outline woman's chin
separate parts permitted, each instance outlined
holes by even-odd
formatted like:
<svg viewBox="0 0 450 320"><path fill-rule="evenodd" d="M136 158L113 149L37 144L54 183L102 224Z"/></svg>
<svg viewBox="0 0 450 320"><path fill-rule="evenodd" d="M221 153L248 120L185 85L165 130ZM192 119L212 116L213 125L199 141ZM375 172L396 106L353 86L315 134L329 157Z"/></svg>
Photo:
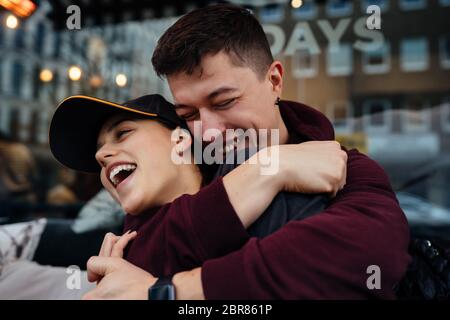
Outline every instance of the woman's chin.
<svg viewBox="0 0 450 320"><path fill-rule="evenodd" d="M150 194L145 195L139 194L133 194L133 197L123 197L121 202L120 203L122 208L127 214L134 215L138 215L150 209L155 206L153 199Z"/></svg>
<svg viewBox="0 0 450 320"><path fill-rule="evenodd" d="M141 207L140 209L139 206L125 203L122 203L121 205L124 212L131 215L138 215L144 211Z"/></svg>

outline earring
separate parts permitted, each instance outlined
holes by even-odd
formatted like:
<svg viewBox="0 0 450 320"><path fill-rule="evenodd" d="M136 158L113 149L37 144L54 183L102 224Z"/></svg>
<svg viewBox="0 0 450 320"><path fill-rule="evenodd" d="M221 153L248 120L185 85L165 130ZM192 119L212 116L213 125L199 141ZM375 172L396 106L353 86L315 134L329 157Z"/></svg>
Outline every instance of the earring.
<svg viewBox="0 0 450 320"><path fill-rule="evenodd" d="M176 145L176 147L175 145L176 151L179 157L182 157L183 155L183 149L180 145Z"/></svg>
<svg viewBox="0 0 450 320"><path fill-rule="evenodd" d="M280 99L278 96L275 102L275 105L278 106L280 105Z"/></svg>

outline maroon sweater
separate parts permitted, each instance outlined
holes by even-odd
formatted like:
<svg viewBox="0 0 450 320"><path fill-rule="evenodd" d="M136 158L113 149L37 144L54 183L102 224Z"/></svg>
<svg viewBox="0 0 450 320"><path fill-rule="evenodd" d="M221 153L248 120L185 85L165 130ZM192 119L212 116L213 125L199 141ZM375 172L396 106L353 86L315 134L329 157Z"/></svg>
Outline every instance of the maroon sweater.
<svg viewBox="0 0 450 320"><path fill-rule="evenodd" d="M278 231L263 239L250 238L237 216L227 195L220 177L195 195L184 195L169 204L134 217L127 215L124 229L138 230L138 235L128 248L125 256L127 260L157 276L169 275L201 265L203 289L207 299L352 299L379 298L390 299L395 298L393 287L402 277L410 260L407 250L409 239L409 230L407 222L383 169L368 157L352 149L348 154L347 184L326 210L308 219L290 222ZM328 119L316 110L299 103L282 101L280 109L290 135L289 143L297 143L310 140L334 140L334 131ZM381 271L381 289L368 290L366 282L369 276L366 269L371 265L378 265Z"/></svg>

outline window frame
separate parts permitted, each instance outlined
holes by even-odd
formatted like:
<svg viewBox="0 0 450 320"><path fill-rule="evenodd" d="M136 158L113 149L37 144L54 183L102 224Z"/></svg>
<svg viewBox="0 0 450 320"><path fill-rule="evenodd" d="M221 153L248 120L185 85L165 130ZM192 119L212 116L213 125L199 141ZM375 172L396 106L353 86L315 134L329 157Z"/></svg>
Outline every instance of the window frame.
<svg viewBox="0 0 450 320"><path fill-rule="evenodd" d="M390 72L391 68L391 47L389 42L383 41L381 46L378 50L368 51L363 51L361 59L362 65L362 71L366 74L384 74ZM382 52L385 56L382 58L386 61L379 65L374 65L368 64L369 59L371 54L373 54L373 51L377 51L379 50L383 50Z"/></svg>
<svg viewBox="0 0 450 320"><path fill-rule="evenodd" d="M332 123L336 133L343 134L349 134L353 132L354 128L354 111L353 104L348 100L334 100L327 103L327 115L329 119ZM341 125L336 123L335 112L338 106L345 106L347 116L345 120L345 124Z"/></svg>
<svg viewBox="0 0 450 320"><path fill-rule="evenodd" d="M400 118L402 133L427 133L431 131L431 105L428 99L425 99L422 104L423 108L419 111L416 111L408 109L408 102L404 103ZM415 112L420 113L421 120L423 124L419 127L413 124L409 121L410 115Z"/></svg>
<svg viewBox="0 0 450 320"><path fill-rule="evenodd" d="M388 133L392 132L393 119L392 114L392 103L389 99L385 98L374 98L372 99L368 99L364 101L362 106L363 112L362 120L363 124L363 128L365 132L370 133ZM368 113L369 108L373 107L376 103L380 103L384 104L385 109L383 112L383 116L384 126L375 126L371 124L371 115L373 114Z"/></svg>
<svg viewBox="0 0 450 320"><path fill-rule="evenodd" d="M326 50L326 67L327 75L334 77L337 76L347 76L352 74L354 69L353 68L353 48L351 44L347 43L343 43L338 46L328 46ZM331 60L332 62L332 51L337 47L339 51L344 48L349 52L348 61L348 65L344 66L341 64L336 65L332 65Z"/></svg>
<svg viewBox="0 0 450 320"><path fill-rule="evenodd" d="M293 77L297 79L312 78L316 77L318 73L319 69L319 54L311 54L309 50L305 49L303 50L296 50L292 56L292 73ZM308 52L311 60L311 65L306 68L300 64L300 60L302 57L300 56L301 52Z"/></svg>

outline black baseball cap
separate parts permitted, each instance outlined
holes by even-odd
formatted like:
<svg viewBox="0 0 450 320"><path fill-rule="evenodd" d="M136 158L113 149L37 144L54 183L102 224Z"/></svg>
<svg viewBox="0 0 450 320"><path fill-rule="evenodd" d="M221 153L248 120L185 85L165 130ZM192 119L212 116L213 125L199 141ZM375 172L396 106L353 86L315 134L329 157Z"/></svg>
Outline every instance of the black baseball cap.
<svg viewBox="0 0 450 320"><path fill-rule="evenodd" d="M113 115L119 112L128 112L146 116L162 123L171 128L181 127L186 128L185 122L177 116L173 105L158 94L150 94L120 104L92 97L79 95L68 97L58 105L51 122L49 133L49 142L51 151L56 159L61 163L69 168L80 171L95 173L100 172L100 167L95 158L95 154L97 150L97 141L98 135L105 121Z"/></svg>

